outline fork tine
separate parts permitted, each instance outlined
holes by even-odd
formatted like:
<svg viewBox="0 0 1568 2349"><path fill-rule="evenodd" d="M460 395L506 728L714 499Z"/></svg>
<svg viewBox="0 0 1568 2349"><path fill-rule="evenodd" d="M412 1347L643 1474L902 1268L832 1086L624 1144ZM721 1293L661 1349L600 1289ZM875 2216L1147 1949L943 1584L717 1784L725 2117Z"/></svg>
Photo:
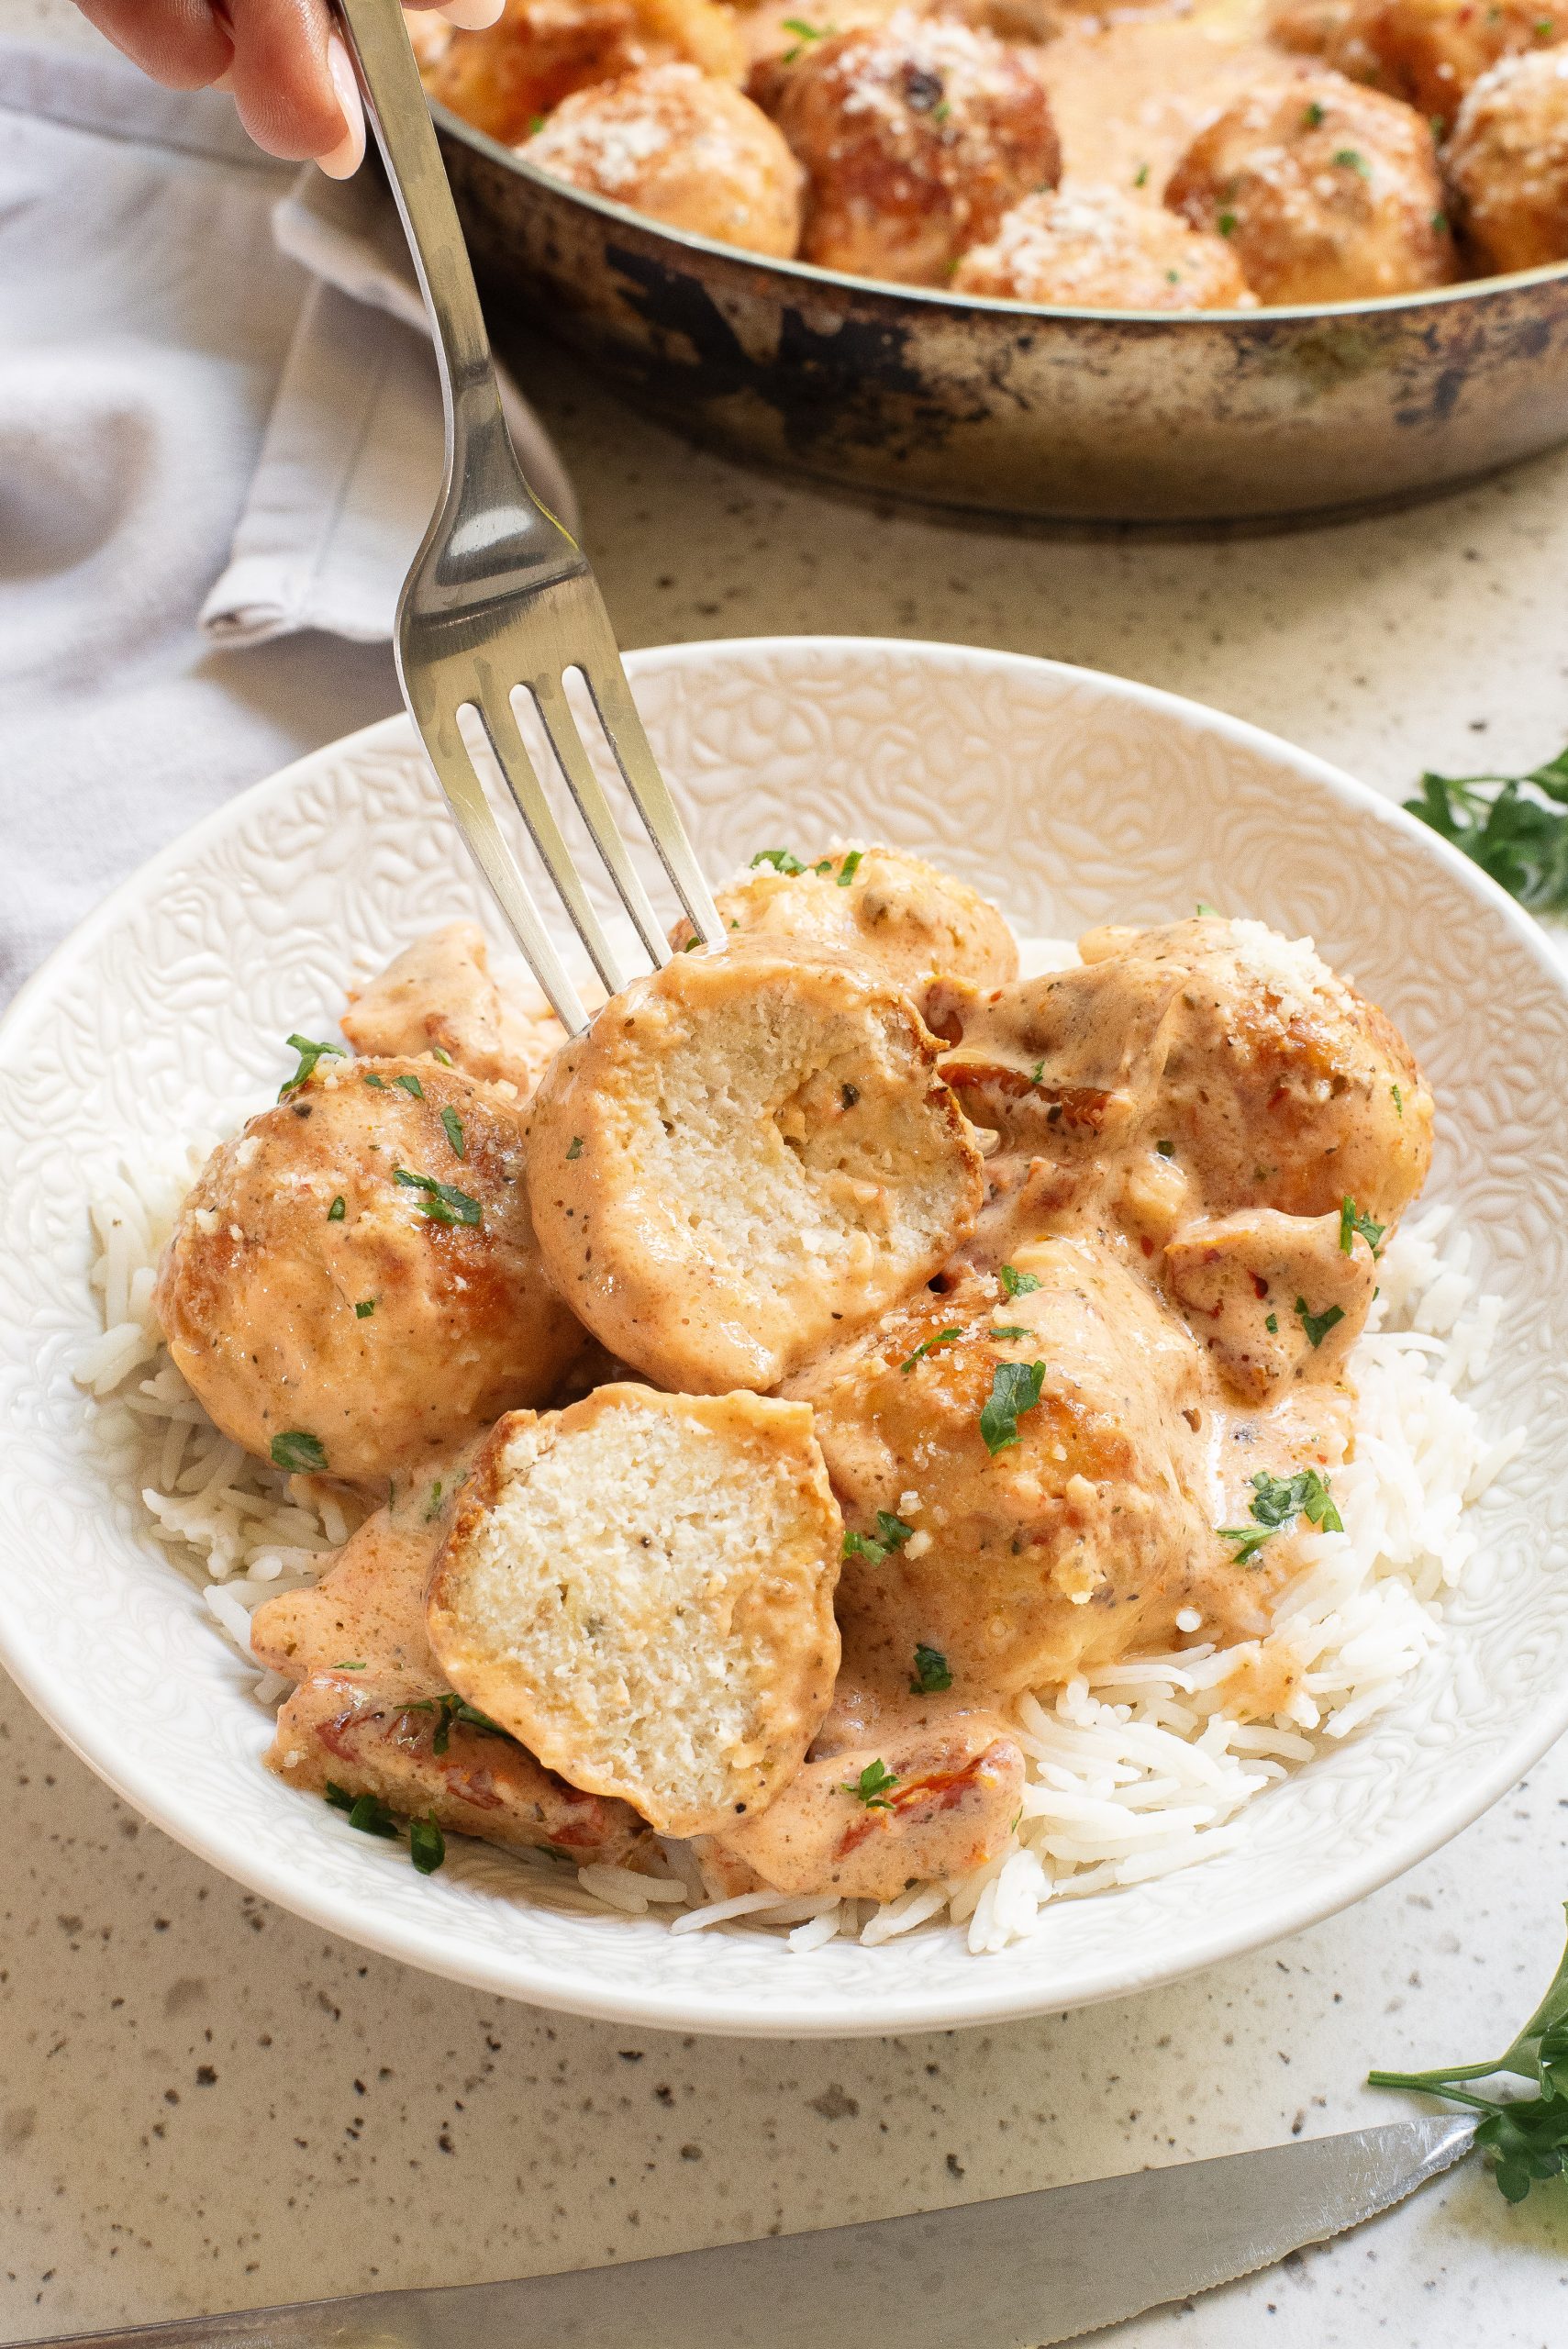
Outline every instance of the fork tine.
<svg viewBox="0 0 1568 2349"><path fill-rule="evenodd" d="M553 811L539 783L506 692L487 685L486 692L474 702L506 784L573 922L609 994L614 995L626 984L628 974L621 967L587 896Z"/></svg>
<svg viewBox="0 0 1568 2349"><path fill-rule="evenodd" d="M718 944L725 935L721 920L647 738L612 640L609 658L579 662L614 754L667 874L695 930L706 945Z"/></svg>
<svg viewBox="0 0 1568 2349"><path fill-rule="evenodd" d="M415 708L426 749L462 832L545 995L570 1034L579 1034L589 1025L587 1013L539 916L528 888L496 823L457 725L455 714Z"/></svg>
<svg viewBox="0 0 1568 2349"><path fill-rule="evenodd" d="M563 775L629 915L656 968L670 959L671 951L657 915L631 861L601 784L584 746L559 675L545 672L528 680Z"/></svg>

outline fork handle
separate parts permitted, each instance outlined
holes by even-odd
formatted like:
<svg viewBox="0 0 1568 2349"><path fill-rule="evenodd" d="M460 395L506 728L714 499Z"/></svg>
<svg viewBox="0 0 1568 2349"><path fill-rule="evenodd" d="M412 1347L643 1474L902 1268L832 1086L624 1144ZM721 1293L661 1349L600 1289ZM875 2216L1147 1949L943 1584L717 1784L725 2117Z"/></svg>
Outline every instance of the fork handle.
<svg viewBox="0 0 1568 2349"><path fill-rule="evenodd" d="M493 506L505 500L537 545L529 551L536 563L554 569L564 555L582 562L575 542L529 490L515 457L501 406L490 342L463 235L405 22L402 0L336 0L433 328L446 417L448 496L465 481L485 491Z"/></svg>

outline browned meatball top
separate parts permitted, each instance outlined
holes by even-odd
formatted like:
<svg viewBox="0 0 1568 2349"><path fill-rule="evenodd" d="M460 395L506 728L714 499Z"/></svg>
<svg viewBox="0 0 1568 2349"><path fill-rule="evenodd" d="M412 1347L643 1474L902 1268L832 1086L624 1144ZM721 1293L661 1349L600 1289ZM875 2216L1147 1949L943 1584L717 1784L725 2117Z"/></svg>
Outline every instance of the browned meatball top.
<svg viewBox="0 0 1568 2349"><path fill-rule="evenodd" d="M1498 271L1524 269L1568 259L1568 48L1507 59L1478 81L1463 103L1445 160L1460 226L1473 252L1484 264Z"/></svg>
<svg viewBox="0 0 1568 2349"><path fill-rule="evenodd" d="M810 179L802 252L811 262L854 273L916 284L944 284L963 250L991 235L1011 204L1058 179L1061 155L1046 92L1034 52L964 25L902 11L883 27L831 35L812 44L782 76L775 117Z"/></svg>
<svg viewBox="0 0 1568 2349"><path fill-rule="evenodd" d="M1406 101L1439 126L1451 124L1462 99L1481 75L1501 57L1544 48L1568 36L1568 16L1556 17L1551 0L1543 6L1539 0L1356 0L1337 39L1329 46L1329 61L1345 73Z"/></svg>
<svg viewBox="0 0 1568 2349"><path fill-rule="evenodd" d="M502 1410L547 1399L584 1338L545 1279L527 1203L524 1139L515 1107L491 1086L426 1060L322 1060L312 1077L214 1154L187 1199L161 1265L155 1304L175 1363L215 1422L250 1452L284 1466L369 1482L418 1474L432 1455L489 1425Z"/></svg>
<svg viewBox="0 0 1568 2349"><path fill-rule="evenodd" d="M1435 286L1451 280L1456 265L1430 126L1410 107L1329 72L1305 75L1284 89L1261 91L1229 106L1193 141L1170 181L1165 200L1195 226L1225 235L1249 284L1263 302L1308 304L1374 297Z"/></svg>
<svg viewBox="0 0 1568 2349"><path fill-rule="evenodd" d="M1254 306L1256 302L1228 244L1156 206L1107 186L1076 185L1029 196L1004 217L993 240L966 253L954 277L955 291L1042 305L1173 310Z"/></svg>
<svg viewBox="0 0 1568 2349"><path fill-rule="evenodd" d="M531 162L572 184L620 202L668 225L758 252L786 259L795 253L800 234L802 171L773 123L742 93L684 62L650 67L568 97L522 150Z"/></svg>

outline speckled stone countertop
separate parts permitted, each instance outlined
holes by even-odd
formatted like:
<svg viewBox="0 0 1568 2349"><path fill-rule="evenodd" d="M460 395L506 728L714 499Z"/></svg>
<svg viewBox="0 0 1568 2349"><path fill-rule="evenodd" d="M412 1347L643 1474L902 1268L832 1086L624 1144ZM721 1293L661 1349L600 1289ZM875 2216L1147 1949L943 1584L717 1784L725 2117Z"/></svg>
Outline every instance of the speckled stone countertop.
<svg viewBox="0 0 1568 2349"><path fill-rule="evenodd" d="M1562 1751L1444 1853L1349 1913L1280 1946L1142 1998L987 2032L845 2044L700 2042L541 2015L444 1985L332 1941L217 1876L125 1810L0 1684L0 2338L17 2338L384 2285L464 2280L612 2259L907 2210L1357 2125L1406 2109L1359 2087L1365 2068L1472 2055L1507 2040L1551 1972L1568 1882L1568 1755ZM1440 503L1314 532L1192 542L1003 534L873 511L734 470L634 419L545 351L527 381L578 478L591 548L625 642L834 628L991 643L1118 670L1207 700L1274 729L1397 794L1425 763L1459 771L1552 755L1568 737L1568 457L1544 460ZM1568 2337L1568 2191L1540 2194L1514 2212L1471 2166L1360 2233L1221 2293L1098 2337L1120 2349L1558 2349ZM390 676L360 653L345 663L344 729L394 706ZM71 33L59 0L0 0L0 28Z"/></svg>

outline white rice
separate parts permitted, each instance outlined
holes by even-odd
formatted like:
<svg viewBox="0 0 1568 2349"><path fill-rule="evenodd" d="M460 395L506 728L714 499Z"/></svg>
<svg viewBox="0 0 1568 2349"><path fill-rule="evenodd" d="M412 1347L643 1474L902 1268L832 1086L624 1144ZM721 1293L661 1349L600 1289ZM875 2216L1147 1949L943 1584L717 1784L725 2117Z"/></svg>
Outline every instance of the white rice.
<svg viewBox="0 0 1568 2349"><path fill-rule="evenodd" d="M843 1934L870 1946L947 1919L979 1954L1027 1938L1046 1901L1145 1881L1196 1864L1236 1842L1242 1809L1273 1784L1381 1710L1442 1636L1442 1600L1462 1579L1474 1589L1485 1571L1475 1503L1524 1442L1522 1431L1489 1441L1463 1392L1482 1373L1499 1322L1499 1300L1476 1294L1469 1238L1439 1208L1398 1233L1381 1260L1381 1295L1349 1365L1360 1396L1354 1456L1333 1478L1345 1532L1288 1534L1296 1572L1276 1600L1266 1639L1247 1648L1205 1645L1103 1667L1017 1699L1011 1723L1029 1766L1020 1817L1007 1851L963 1879L917 1886L887 1904L761 1892L707 1901L690 1850L666 1842L666 1876L597 1865L579 1870L580 1887L598 1906L629 1916L665 1915L674 1934L733 1926L784 1930L789 1949L804 1953ZM105 1329L79 1364L77 1378L99 1401L105 1441L136 1473L152 1534L201 1588L216 1623L248 1659L250 1613L266 1597L315 1581L359 1520L325 1484L252 1461L212 1426L168 1357L150 1310L155 1264L183 1198L212 1138L152 1168L121 1165L96 1189L92 1212ZM1224 1682L1245 1662L1284 1665L1292 1693L1272 1720L1240 1721L1224 1709ZM273 1703L288 1685L266 1675L256 1693Z"/></svg>

